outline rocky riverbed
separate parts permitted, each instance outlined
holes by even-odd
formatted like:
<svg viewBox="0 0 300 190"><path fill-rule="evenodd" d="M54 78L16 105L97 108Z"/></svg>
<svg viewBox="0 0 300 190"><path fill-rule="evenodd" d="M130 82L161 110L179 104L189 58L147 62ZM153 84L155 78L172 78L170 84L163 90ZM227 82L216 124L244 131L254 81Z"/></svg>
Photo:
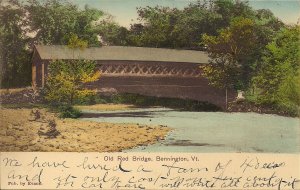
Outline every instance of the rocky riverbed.
<svg viewBox="0 0 300 190"><path fill-rule="evenodd" d="M45 109L10 109L0 108L0 151L53 151L58 152L62 151L75 152L109 152L120 151L138 146L152 144L164 138L171 129L163 126L153 126L125 123L114 124L112 123L86 121L82 121L74 119L64 119L58 118L56 114L49 112Z"/></svg>

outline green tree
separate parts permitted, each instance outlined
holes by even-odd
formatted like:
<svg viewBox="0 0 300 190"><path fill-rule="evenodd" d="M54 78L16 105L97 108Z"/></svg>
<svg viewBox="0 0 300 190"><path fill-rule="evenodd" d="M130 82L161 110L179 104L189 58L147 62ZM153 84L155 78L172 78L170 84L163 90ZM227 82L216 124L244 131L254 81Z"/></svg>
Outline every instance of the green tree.
<svg viewBox="0 0 300 190"><path fill-rule="evenodd" d="M92 46L96 45L100 45L97 36L99 32L97 28L98 23L97 22L103 14L102 10L92 9L86 6L84 10L80 10L77 6L65 1L59 0L48 0L44 1L32 0L27 0L29 1L23 5L28 13L28 25L31 33L35 34L34 42L45 44L67 44L69 36L72 34L76 34L78 36L82 39L86 40Z"/></svg>
<svg viewBox="0 0 300 190"><path fill-rule="evenodd" d="M218 24L219 26L219 28L223 28L229 26L233 18L238 17L242 17L246 18L253 19L255 18L256 12L249 6L247 1L226 0L215 0L214 3L213 9L216 14L220 15L221 19L220 19Z"/></svg>
<svg viewBox="0 0 300 190"><path fill-rule="evenodd" d="M5 88L14 87L18 87L26 85L30 85L31 67L30 58L31 54L28 50L28 37L26 37L26 31L24 30L26 23L24 19L25 15L25 11L20 4L16 1L9 1L5 3L0 3L0 67L0 86Z"/></svg>
<svg viewBox="0 0 300 190"><path fill-rule="evenodd" d="M259 69L262 62L263 62L262 59L263 53L266 49L266 45L272 41L274 37L281 29L285 27L285 25L275 17L273 13L269 10L261 9L262 10L257 10L256 13L254 20L255 24L256 37L258 42L256 45L255 53L253 55L253 59L255 59L257 64L256 69L257 70Z"/></svg>
<svg viewBox="0 0 300 190"><path fill-rule="evenodd" d="M176 13L179 11L176 9L172 9L168 7L163 7L155 6L157 7L153 7L139 8L138 9L139 20L144 23L143 31L140 34L139 39L140 37L140 42L142 46L155 47L168 47L172 46L174 41L173 42L174 36L173 38L172 32L174 25L176 21Z"/></svg>
<svg viewBox="0 0 300 190"><path fill-rule="evenodd" d="M35 44L43 44L47 45L54 44L68 44L70 36L73 34L86 41L87 41L90 46L99 46L98 36L99 32L98 28L99 22L97 22L103 14L101 10L92 9L86 6L83 10L72 4L62 0L47 0L43 1L33 0L28 0L24 2L15 0L9 0L4 2L0 1L0 63L1 67L0 78L1 87L18 87L30 85L31 79L31 67L32 45Z"/></svg>
<svg viewBox="0 0 300 190"><path fill-rule="evenodd" d="M123 45L148 47L173 48L203 50L205 49L201 36L205 34L212 36L218 35L218 31L227 27L229 27L230 23L236 18L241 17L254 21L257 33L257 38L261 42L257 48L257 54L255 55L259 60L261 50L272 38L272 36L284 25L268 10L261 9L257 11L250 7L247 2L230 0L218 0L214 1L208 0L200 1L200 0L190 4L183 9L182 10L174 8L158 6L154 7L141 7L137 8L138 18L138 22L131 25L129 30L116 24L111 20L105 20L99 26L102 39L106 44L113 45Z"/></svg>
<svg viewBox="0 0 300 190"><path fill-rule="evenodd" d="M52 104L73 105L74 101L85 97L96 92L93 90L87 89L85 85L90 82L93 82L98 80L100 76L100 72L96 70L94 61L82 60L57 60L50 63L49 68L49 74L47 78L45 99L52 103Z"/></svg>
<svg viewBox="0 0 300 190"><path fill-rule="evenodd" d="M98 39L99 34L100 32L99 28L102 24L100 21L103 15L104 15L103 11L96 9L88 7L90 6L85 6L85 10L79 10L79 15L78 13L74 29L71 33L75 33L80 38L87 41L90 47L91 46L100 46L101 44Z"/></svg>
<svg viewBox="0 0 300 190"><path fill-rule="evenodd" d="M129 41L134 45L151 47L174 48L199 49L199 42L201 39L201 34L204 33L215 34L217 29L217 22L221 17L212 11L212 2L203 2L191 3L189 6L182 10L174 8L164 7L159 6L153 7L137 8L139 24L133 24L130 30Z"/></svg>
<svg viewBox="0 0 300 190"><path fill-rule="evenodd" d="M87 89L86 86L87 83L93 82L98 80L100 76L100 71L96 71L96 65L94 61L80 59L73 56L73 60L58 60L52 61L49 65L49 74L46 80L46 92L45 99L54 104L61 104L71 106L73 105L74 101L95 93L95 90ZM69 39L69 48L73 49L73 53L76 49L80 51L86 47L87 47L87 42L83 40L78 38L76 35L72 35Z"/></svg>
<svg viewBox="0 0 300 190"><path fill-rule="evenodd" d="M88 44L88 42L84 40L80 39L79 38L76 34L71 34L68 41L68 46L69 48L75 50L73 49L78 49L78 48L83 50L83 49L87 48Z"/></svg>
<svg viewBox="0 0 300 190"><path fill-rule="evenodd" d="M300 30L299 26L290 27L282 29L266 47L266 50L262 59L262 65L258 73L253 80L257 88L259 88L258 101L260 103L278 106L283 108L281 109L287 109L295 112L300 104L300 87L299 83L300 79L300 62L299 64L300 56L300 37Z"/></svg>
<svg viewBox="0 0 300 190"><path fill-rule="evenodd" d="M220 0L212 1L207 0L201 1L200 0L190 4L182 10L166 7L145 7L137 9L139 23L133 24L129 32L128 39L129 44L138 46L172 48L197 49L203 50L203 45L201 36L205 33L209 35L217 35L219 30L229 26L232 19L236 17L242 17L254 20L257 13L246 2L229 0Z"/></svg>
<svg viewBox="0 0 300 190"><path fill-rule="evenodd" d="M227 90L230 89L245 90L250 86L250 82L255 68L255 59L253 59L255 53L255 49L258 42L255 33L255 24L253 20L246 18L241 17L237 17L232 20L229 27L224 29L220 30L218 35L216 36L203 35L203 41L207 46L207 50L211 59L209 64L201 67L203 70L203 75L208 79L210 84L216 87L220 88L225 89L226 95L226 108L228 103L227 96Z"/></svg>
<svg viewBox="0 0 300 190"><path fill-rule="evenodd" d="M101 22L101 23L98 27L99 33L102 39L102 43L109 45L119 45L124 46L128 45L128 41L127 40L129 32L126 28L121 26L114 22L111 16L109 16L109 18L102 21Z"/></svg>
<svg viewBox="0 0 300 190"><path fill-rule="evenodd" d="M255 60L252 59L255 52L255 49L258 42L257 41L255 31L255 23L250 19L241 17L237 17L230 22L230 27L220 30L218 35L216 36L203 35L203 41L207 46L207 50L211 59L211 63L203 67L204 71L204 76L206 76L209 80L212 85L221 88L233 88L243 90L247 89L250 83L254 68L253 68Z"/></svg>
<svg viewBox="0 0 300 190"><path fill-rule="evenodd" d="M216 35L217 31L220 27L219 25L221 18L221 16L215 12L212 8L214 3L204 1L203 3L199 2L197 3L191 4L183 10L179 12L177 21L174 27L173 33L177 46L181 48L192 49L199 49L203 48L201 42L201 35L205 33L209 35Z"/></svg>

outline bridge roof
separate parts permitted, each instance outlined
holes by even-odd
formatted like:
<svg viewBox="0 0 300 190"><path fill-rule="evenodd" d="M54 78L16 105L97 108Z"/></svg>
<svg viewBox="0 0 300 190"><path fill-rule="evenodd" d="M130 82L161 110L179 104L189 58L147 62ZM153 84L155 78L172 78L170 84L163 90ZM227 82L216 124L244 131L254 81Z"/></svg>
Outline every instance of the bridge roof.
<svg viewBox="0 0 300 190"><path fill-rule="evenodd" d="M208 57L207 53L202 51L184 50L167 49L159 48L132 47L126 46L109 46L95 47L87 48L83 50L78 49L74 50L62 45L36 45L35 47L41 58L46 60L59 59L74 59L101 60L120 60L129 61L127 60L136 61L148 61L171 62L178 62L201 63L208 63Z"/></svg>

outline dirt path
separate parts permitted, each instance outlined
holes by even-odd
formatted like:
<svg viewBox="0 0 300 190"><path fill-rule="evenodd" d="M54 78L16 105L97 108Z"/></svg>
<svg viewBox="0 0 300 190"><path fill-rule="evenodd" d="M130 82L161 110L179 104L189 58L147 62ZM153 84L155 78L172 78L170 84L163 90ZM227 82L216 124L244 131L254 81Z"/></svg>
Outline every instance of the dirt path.
<svg viewBox="0 0 300 190"><path fill-rule="evenodd" d="M140 145L146 145L155 143L158 139L163 139L170 130L169 128L162 126L150 126L134 124L122 124L102 123L86 121L82 121L73 119L59 119L54 113L50 113L44 109L8 109L0 108L0 151L49 151L90 152L107 152L120 151L124 149L128 149Z"/></svg>

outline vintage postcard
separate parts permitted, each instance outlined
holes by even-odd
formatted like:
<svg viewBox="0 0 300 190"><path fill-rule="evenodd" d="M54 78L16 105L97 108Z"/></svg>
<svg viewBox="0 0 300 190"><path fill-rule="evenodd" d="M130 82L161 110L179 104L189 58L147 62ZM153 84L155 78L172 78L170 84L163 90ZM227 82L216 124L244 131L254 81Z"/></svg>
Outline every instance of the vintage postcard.
<svg viewBox="0 0 300 190"><path fill-rule="evenodd" d="M300 103L300 3L296 1L248 0L52 0L0 0L0 56L1 60L0 75L0 148L1 176L0 189L240 189L262 189L267 190L300 189L300 123L299 119Z"/></svg>

